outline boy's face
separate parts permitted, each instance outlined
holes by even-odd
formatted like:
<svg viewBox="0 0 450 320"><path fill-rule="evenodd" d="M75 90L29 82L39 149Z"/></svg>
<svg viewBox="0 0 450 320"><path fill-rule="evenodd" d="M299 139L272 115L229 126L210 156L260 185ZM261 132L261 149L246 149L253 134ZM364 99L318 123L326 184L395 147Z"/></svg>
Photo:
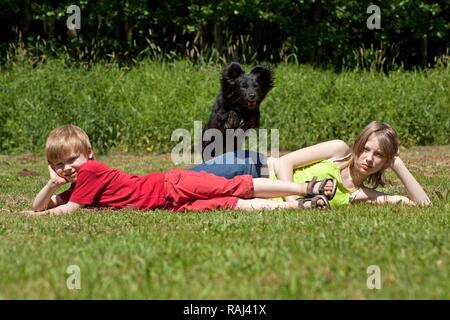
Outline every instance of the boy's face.
<svg viewBox="0 0 450 320"><path fill-rule="evenodd" d="M52 168L58 175L66 180L71 183L76 182L77 177L77 173L80 167L87 162L91 155L88 157L81 153L72 151L65 157L56 163L52 163L50 164Z"/></svg>

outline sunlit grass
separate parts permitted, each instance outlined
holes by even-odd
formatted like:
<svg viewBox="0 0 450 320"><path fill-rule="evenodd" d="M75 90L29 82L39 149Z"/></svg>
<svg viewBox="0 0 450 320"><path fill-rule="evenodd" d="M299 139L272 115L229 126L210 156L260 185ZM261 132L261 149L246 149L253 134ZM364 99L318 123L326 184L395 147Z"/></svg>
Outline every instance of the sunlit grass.
<svg viewBox="0 0 450 320"><path fill-rule="evenodd" d="M379 206L359 204L330 211L316 211L284 210L269 212L220 211L199 213L172 213L160 210L144 212L125 210L82 210L69 216L25 217L16 214L21 210L28 209L34 196L47 180L46 166L40 157L30 155L14 156L0 156L0 275L0 297L8 299L93 299L317 299L384 299L388 298L411 299L449 298L450 287L449 178L450 146L413 148L402 152L405 161L432 198L434 205L428 208L397 206ZM172 167L169 156L138 156L117 154L99 158L112 166L131 172L144 174L153 170L161 171ZM69 265L79 265L81 273L81 290L69 290L65 284L69 276L66 272ZM366 285L369 265L380 266L382 286L381 290L369 290ZM387 190L404 192L395 176L389 175L394 184ZM28 176L17 176L24 169L28 169ZM32 170L38 175L29 175Z"/></svg>

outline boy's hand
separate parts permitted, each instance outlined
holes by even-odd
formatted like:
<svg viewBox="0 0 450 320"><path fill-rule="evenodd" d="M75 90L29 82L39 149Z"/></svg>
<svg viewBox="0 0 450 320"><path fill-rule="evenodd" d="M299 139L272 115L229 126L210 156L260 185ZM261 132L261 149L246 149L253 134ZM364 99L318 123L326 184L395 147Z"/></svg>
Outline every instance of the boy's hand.
<svg viewBox="0 0 450 320"><path fill-rule="evenodd" d="M60 186L68 182L67 180L59 176L54 170L51 166L52 165L48 165L48 169L50 174L50 182L54 185L59 187Z"/></svg>
<svg viewBox="0 0 450 320"><path fill-rule="evenodd" d="M35 216L44 215L48 213L45 211L38 212L30 210L26 210L24 211L20 211L19 214L25 216Z"/></svg>

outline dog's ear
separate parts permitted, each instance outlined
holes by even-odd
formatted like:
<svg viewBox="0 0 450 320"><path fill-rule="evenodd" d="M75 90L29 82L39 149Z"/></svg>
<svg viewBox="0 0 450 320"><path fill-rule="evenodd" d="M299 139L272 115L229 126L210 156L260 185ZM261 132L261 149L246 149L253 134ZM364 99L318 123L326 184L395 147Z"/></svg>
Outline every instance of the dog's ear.
<svg viewBox="0 0 450 320"><path fill-rule="evenodd" d="M235 79L241 75L245 73L245 72L239 63L235 62L231 62L224 70L222 75L222 79L225 80L230 80Z"/></svg>
<svg viewBox="0 0 450 320"><path fill-rule="evenodd" d="M256 76L258 80L257 80L262 88L264 93L267 93L273 88L274 84L274 77L272 69L268 66L257 66L252 69L251 74L257 75Z"/></svg>

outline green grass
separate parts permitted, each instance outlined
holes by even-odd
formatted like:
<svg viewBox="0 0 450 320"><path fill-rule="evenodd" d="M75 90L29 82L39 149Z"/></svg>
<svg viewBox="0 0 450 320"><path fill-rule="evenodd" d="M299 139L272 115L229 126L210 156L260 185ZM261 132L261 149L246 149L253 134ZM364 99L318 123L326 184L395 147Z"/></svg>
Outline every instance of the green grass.
<svg viewBox="0 0 450 320"><path fill-rule="evenodd" d="M450 167L450 146L435 147L418 147L401 151L406 163L431 197L434 205L428 208L397 206L380 206L361 204L326 212L286 210L263 212L218 211L203 213L172 213L160 210L145 212L126 210L83 210L70 216L22 217L17 212L28 208L35 195L47 180L46 166L42 158L31 155L0 156L0 297L7 299L238 299L417 299L450 299L450 235L449 231ZM99 158L114 167L141 174L154 170L161 171L171 167L169 155L139 156L117 154ZM366 289L367 269L371 265L378 265L381 270L382 289L378 290ZM81 272L81 290L68 290L66 285L68 265L79 265ZM387 191L402 192L402 187L391 174L392 184ZM18 176L23 169L36 171L37 176Z"/></svg>

